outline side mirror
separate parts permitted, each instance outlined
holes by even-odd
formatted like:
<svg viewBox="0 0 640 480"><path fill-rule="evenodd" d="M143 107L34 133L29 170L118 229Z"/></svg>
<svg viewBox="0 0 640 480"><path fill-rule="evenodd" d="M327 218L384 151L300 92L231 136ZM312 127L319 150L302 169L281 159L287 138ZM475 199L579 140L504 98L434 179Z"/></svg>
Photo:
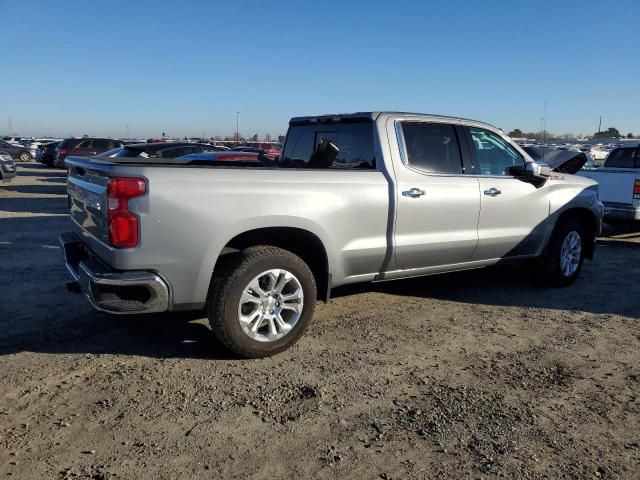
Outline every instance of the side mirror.
<svg viewBox="0 0 640 480"><path fill-rule="evenodd" d="M525 165L525 175L536 187L540 187L544 185L549 178L551 174L551 169L548 164L541 162L527 162Z"/></svg>
<svg viewBox="0 0 640 480"><path fill-rule="evenodd" d="M514 166L509 168L509 174L519 178L524 181L530 182L539 188L545 184L551 174L551 169L548 164L541 162L527 162L521 166Z"/></svg>

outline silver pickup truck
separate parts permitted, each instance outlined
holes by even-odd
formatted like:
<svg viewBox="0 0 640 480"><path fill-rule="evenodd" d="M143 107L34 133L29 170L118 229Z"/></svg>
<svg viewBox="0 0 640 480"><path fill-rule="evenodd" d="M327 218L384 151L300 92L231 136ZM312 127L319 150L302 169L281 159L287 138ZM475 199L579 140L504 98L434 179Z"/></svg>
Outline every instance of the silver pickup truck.
<svg viewBox="0 0 640 480"><path fill-rule="evenodd" d="M529 261L541 281L554 286L566 286L576 279L585 258L593 259L596 237L600 230L603 211L596 182L536 163L500 130L484 123L452 117L386 112L292 118L280 159L249 164L209 161L198 155L178 158L67 158L69 204L73 230L60 236L72 281L68 288L83 292L97 309L113 313L156 312L206 308L212 329L225 345L244 357L260 357L278 353L294 343L310 323L317 299L328 300L332 288L351 283L390 280L484 267L507 261Z"/></svg>

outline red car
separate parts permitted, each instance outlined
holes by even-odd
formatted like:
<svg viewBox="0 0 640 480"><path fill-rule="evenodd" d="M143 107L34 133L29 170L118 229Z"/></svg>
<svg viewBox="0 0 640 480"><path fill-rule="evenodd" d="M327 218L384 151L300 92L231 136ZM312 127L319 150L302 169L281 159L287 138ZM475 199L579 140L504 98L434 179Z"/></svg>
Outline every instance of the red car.
<svg viewBox="0 0 640 480"><path fill-rule="evenodd" d="M53 163L53 167L65 167L64 161L67 156L95 156L109 150L120 147L124 144L121 141L107 138L71 138L61 141L56 148Z"/></svg>

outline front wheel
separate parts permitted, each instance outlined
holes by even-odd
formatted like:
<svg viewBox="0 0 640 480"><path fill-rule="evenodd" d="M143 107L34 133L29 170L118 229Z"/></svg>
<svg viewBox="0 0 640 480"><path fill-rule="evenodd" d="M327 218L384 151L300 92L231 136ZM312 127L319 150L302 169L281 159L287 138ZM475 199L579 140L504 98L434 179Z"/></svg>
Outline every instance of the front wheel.
<svg viewBox="0 0 640 480"><path fill-rule="evenodd" d="M538 261L536 276L539 283L549 286L558 287L568 286L574 282L580 273L584 260L584 231L580 223L575 220L570 220L563 224L556 226L549 243L547 254Z"/></svg>
<svg viewBox="0 0 640 480"><path fill-rule="evenodd" d="M27 162L31 160L32 158L31 154L30 153L25 151L26 152L21 152L19 156L19 160L23 162Z"/></svg>
<svg viewBox="0 0 640 480"><path fill-rule="evenodd" d="M291 252L273 246L256 246L222 258L222 264L216 268L208 300L208 316L211 327L218 339L231 350L245 358L258 358L273 355L287 349L297 341L307 328L313 316L316 299L316 286L314 276L304 261Z"/></svg>

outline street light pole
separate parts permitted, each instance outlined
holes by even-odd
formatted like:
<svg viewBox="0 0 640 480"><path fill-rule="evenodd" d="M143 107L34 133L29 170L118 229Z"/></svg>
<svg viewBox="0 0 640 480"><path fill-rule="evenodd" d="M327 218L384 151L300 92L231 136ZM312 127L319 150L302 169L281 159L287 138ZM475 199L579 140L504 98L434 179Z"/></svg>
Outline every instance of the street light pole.
<svg viewBox="0 0 640 480"><path fill-rule="evenodd" d="M236 142L239 143L239 116L240 112L236 112Z"/></svg>

